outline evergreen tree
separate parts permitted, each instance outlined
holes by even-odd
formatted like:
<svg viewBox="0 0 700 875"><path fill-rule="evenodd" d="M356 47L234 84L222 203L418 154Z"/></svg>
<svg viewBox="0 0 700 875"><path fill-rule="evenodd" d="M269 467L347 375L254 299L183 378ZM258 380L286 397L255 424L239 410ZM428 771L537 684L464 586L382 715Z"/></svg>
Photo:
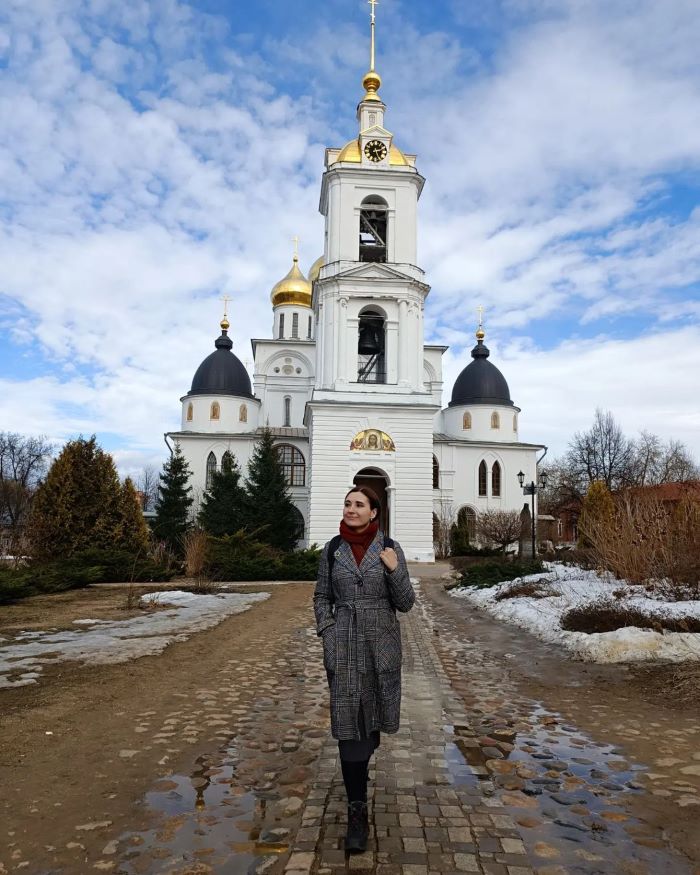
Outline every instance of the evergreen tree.
<svg viewBox="0 0 700 875"><path fill-rule="evenodd" d="M222 459L221 470L214 473L210 489L204 495L198 521L207 533L217 537L233 534L248 524L246 493L241 482L241 471L236 459L231 453L226 452Z"/></svg>
<svg viewBox="0 0 700 875"><path fill-rule="evenodd" d="M287 484L271 432L265 429L262 435L256 442L248 468L246 483L246 489L248 500L247 525L248 530L255 534L256 539L283 550L292 550L296 544L298 531L298 513L291 500Z"/></svg>
<svg viewBox="0 0 700 875"><path fill-rule="evenodd" d="M615 505L610 492L605 482L601 480L595 480L590 486L583 501L581 513L578 524L579 536L578 546L584 548L592 546L592 539L600 530L609 529L612 525L615 513Z"/></svg>
<svg viewBox="0 0 700 875"><path fill-rule="evenodd" d="M86 549L108 550L118 545L122 525L121 496L122 492L112 457L99 448L93 435L88 441L82 437L67 443L50 468L45 480L37 489L34 499L28 529L32 555L35 560L64 558Z"/></svg>
<svg viewBox="0 0 700 875"><path fill-rule="evenodd" d="M156 515L153 527L155 535L162 540L178 555L182 554L182 539L189 526L189 514L193 499L191 495L192 489L188 482L191 475L190 469L179 445L177 443L174 451L164 465L160 478L159 492L156 504Z"/></svg>
<svg viewBox="0 0 700 875"><path fill-rule="evenodd" d="M149 531L141 509L141 505L134 484L130 478L126 478L121 488L119 507L120 517L120 527L118 541L115 545L131 553L144 555L148 551L149 543Z"/></svg>

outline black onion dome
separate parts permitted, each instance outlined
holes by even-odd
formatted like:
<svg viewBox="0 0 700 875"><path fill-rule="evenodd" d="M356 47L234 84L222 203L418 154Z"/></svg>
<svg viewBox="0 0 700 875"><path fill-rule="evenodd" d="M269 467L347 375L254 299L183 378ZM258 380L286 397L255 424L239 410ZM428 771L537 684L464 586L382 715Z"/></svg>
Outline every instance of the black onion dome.
<svg viewBox="0 0 700 875"><path fill-rule="evenodd" d="M454 385L449 407L470 404L484 404L514 406L506 380L498 368L488 361L490 353L488 348L483 344L483 338L479 337L477 344L471 351L471 355L474 360L462 370Z"/></svg>
<svg viewBox="0 0 700 875"><path fill-rule="evenodd" d="M229 395L242 397L253 398L250 378L244 364L231 352L233 344L224 328L220 336L215 340L216 351L210 354L200 365L195 373L189 395Z"/></svg>

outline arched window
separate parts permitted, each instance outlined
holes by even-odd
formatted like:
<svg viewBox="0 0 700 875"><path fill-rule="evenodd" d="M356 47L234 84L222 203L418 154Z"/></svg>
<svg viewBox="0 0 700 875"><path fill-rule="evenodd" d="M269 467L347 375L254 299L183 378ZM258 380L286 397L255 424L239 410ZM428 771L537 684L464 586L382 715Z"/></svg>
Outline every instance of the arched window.
<svg viewBox="0 0 700 875"><path fill-rule="evenodd" d="M472 507L462 507L458 513L457 522L457 526L463 533L470 544L474 541L476 532L476 513Z"/></svg>
<svg viewBox="0 0 700 875"><path fill-rule="evenodd" d="M463 430L470 430L472 427L472 420L471 413L467 411L463 415Z"/></svg>
<svg viewBox="0 0 700 875"><path fill-rule="evenodd" d="M292 338L298 339L299 335L299 314L295 312L292 315Z"/></svg>
<svg viewBox="0 0 700 875"><path fill-rule="evenodd" d="M497 497L501 496L501 465L496 461L493 465L491 474L492 496Z"/></svg>
<svg viewBox="0 0 700 875"><path fill-rule="evenodd" d="M379 313L373 310L366 310L360 314L358 325L358 382L377 383L386 383L385 362L385 334L384 317Z"/></svg>
<svg viewBox="0 0 700 875"><path fill-rule="evenodd" d="M281 313L279 319L279 329L278 338L281 339L284 337L284 313Z"/></svg>
<svg viewBox="0 0 700 875"><path fill-rule="evenodd" d="M305 534L305 521L303 516L296 506L293 510L293 514L296 524L295 536L297 543L303 541Z"/></svg>
<svg viewBox="0 0 700 875"><path fill-rule="evenodd" d="M221 465L221 471L225 470L228 468L232 468L234 464L234 458L230 451L226 450L222 456Z"/></svg>
<svg viewBox="0 0 700 875"><path fill-rule="evenodd" d="M308 321L307 339L311 339L312 337L312 316L310 315L309 314Z"/></svg>
<svg viewBox="0 0 700 875"><path fill-rule="evenodd" d="M367 196L362 202L360 213L359 252L359 261L364 262L386 263L387 259L387 248L388 204L384 199L376 195Z"/></svg>
<svg viewBox="0 0 700 875"><path fill-rule="evenodd" d="M210 410L210 420L220 420L220 406L219 402L214 401L216 402L212 402Z"/></svg>
<svg viewBox="0 0 700 875"><path fill-rule="evenodd" d="M479 496L486 496L487 492L488 472L486 462L482 460L479 466L478 473L478 492Z"/></svg>
<svg viewBox="0 0 700 875"><path fill-rule="evenodd" d="M433 475L433 489L439 489L439 464L437 459L435 455L433 455L433 465L432 469Z"/></svg>
<svg viewBox="0 0 700 875"><path fill-rule="evenodd" d="M213 452L210 452L207 459L206 466L206 477L205 481L207 490L211 489L214 475L217 470L217 463L216 458Z"/></svg>
<svg viewBox="0 0 700 875"><path fill-rule="evenodd" d="M491 429L500 429L500 417L498 412L494 411L491 415Z"/></svg>
<svg viewBox="0 0 700 875"><path fill-rule="evenodd" d="M513 432L517 432L518 423L517 418L517 414L513 414Z"/></svg>
<svg viewBox="0 0 700 875"><path fill-rule="evenodd" d="M291 396L285 396L284 401L284 427L291 427Z"/></svg>
<svg viewBox="0 0 700 875"><path fill-rule="evenodd" d="M190 422L193 420L193 404L190 402L187 407L186 418L187 421Z"/></svg>
<svg viewBox="0 0 700 875"><path fill-rule="evenodd" d="M277 447L278 456L288 485L293 486L305 486L305 460L303 455L296 447L286 444L282 444Z"/></svg>
<svg viewBox="0 0 700 875"><path fill-rule="evenodd" d="M247 405L245 404L241 404L239 410L239 422L246 423L248 422Z"/></svg>

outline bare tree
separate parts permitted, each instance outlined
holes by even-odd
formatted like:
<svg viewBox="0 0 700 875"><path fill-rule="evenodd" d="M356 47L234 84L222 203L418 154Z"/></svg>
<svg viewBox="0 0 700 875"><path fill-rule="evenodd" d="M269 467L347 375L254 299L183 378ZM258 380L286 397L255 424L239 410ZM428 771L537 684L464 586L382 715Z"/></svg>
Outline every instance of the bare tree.
<svg viewBox="0 0 700 875"><path fill-rule="evenodd" d="M519 539L521 532L521 522L519 513L515 511L487 510L478 515L476 523L476 533L482 540L498 547L505 553L508 546Z"/></svg>
<svg viewBox="0 0 700 875"><path fill-rule="evenodd" d="M681 441L671 440L664 447L655 475L656 483L681 482L700 478L700 468L693 458L685 445Z"/></svg>
<svg viewBox="0 0 700 875"><path fill-rule="evenodd" d="M572 482L579 491L579 495L584 495L590 483L597 481L603 481L611 492L634 484L635 450L635 443L624 435L620 426L615 420L611 412L597 409L592 427L587 432L577 432L570 442L565 461Z"/></svg>
<svg viewBox="0 0 700 875"><path fill-rule="evenodd" d="M54 447L45 437L31 437L9 432L0 432L0 526L6 530L9 536L10 550L15 552L22 535L36 487L46 472Z"/></svg>
<svg viewBox="0 0 700 875"><path fill-rule="evenodd" d="M448 557L450 553L451 537L452 530L455 520L454 508L451 502L447 499L440 498L438 512L434 514L434 530L433 535L435 555L436 559L444 559Z"/></svg>
<svg viewBox="0 0 700 875"><path fill-rule="evenodd" d="M142 497L142 510L149 511L154 509L156 500L158 496L159 473L155 466L150 465L146 465L142 470L135 480L135 487Z"/></svg>

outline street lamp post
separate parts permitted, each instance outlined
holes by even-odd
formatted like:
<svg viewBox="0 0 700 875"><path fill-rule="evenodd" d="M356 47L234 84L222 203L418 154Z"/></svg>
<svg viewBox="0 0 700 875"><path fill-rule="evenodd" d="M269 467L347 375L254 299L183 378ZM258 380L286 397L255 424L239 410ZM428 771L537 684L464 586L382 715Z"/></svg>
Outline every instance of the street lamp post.
<svg viewBox="0 0 700 875"><path fill-rule="evenodd" d="M533 561L536 557L536 528L535 505L535 496L538 490L546 488L547 482L547 474L544 470L540 476L539 486L533 480L529 484L525 484L525 474L520 470L517 476L520 485L523 490L523 495L531 495L531 528L532 550L532 555Z"/></svg>

